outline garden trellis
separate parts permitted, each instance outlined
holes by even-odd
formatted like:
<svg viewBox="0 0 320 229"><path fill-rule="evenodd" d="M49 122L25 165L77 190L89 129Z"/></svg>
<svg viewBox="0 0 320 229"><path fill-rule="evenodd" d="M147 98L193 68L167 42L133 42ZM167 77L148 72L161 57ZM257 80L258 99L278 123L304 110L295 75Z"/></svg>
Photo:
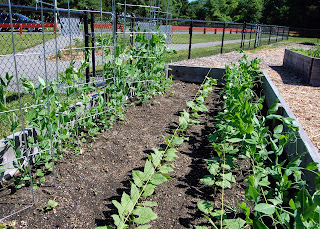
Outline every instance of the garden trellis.
<svg viewBox="0 0 320 229"><path fill-rule="evenodd" d="M102 1L100 10L85 10L53 8L45 2L39 1L36 7L12 5L9 0L6 6L10 16L11 31L5 34L11 37L13 52L5 57L13 59L14 71L6 73L5 77L1 80L1 89L0 114L4 123L1 129L4 138L1 142L1 178L2 190L11 185L18 189L27 185L30 190L30 203L16 201L14 208L7 212L1 212L1 221L33 205L37 198L36 190L39 185L55 186L56 182L55 177L54 162L62 157L63 151L67 148L72 149L77 153L81 153L81 145L85 133L93 136L102 131L106 131L119 120L123 119L124 105L129 97L135 96L143 102L152 96L163 92L170 84L166 74L165 54L169 52L165 46L165 39L155 28L144 32L139 28L132 27L127 31L126 23L120 25L117 21L121 18L116 11L116 2L113 0L113 12L102 12ZM19 53L19 36L33 37L22 30L25 23L21 23L19 31L15 30L12 15L17 9L26 12L33 10L40 16L40 21L36 22L42 24L41 33L36 34L39 39L38 46ZM143 19L147 22L151 21L157 24L155 18L156 12L150 11L150 18ZM44 21L52 17L53 28L47 28ZM29 66L32 77L20 69ZM40 72L32 64L39 61L42 68ZM99 67L99 74L96 74L95 67ZM90 59L94 64L90 71ZM130 39L126 36L126 32L130 33ZM159 7L149 5L150 9ZM49 177L44 175L50 173Z"/></svg>

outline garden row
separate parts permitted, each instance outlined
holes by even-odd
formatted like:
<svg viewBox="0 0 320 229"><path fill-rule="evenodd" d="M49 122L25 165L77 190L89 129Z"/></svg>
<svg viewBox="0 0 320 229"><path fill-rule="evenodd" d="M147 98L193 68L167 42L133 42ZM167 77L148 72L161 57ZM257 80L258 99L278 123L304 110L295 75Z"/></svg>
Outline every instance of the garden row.
<svg viewBox="0 0 320 229"><path fill-rule="evenodd" d="M116 228L150 228L149 221L157 219L157 214L154 213L151 207L155 207L159 204L155 201L149 201L147 197L149 197L153 195L157 186L171 179L171 178L168 174L172 172L174 167L171 163L178 157L177 154L179 147L183 142L189 140L188 138L184 137L188 128L193 125L199 124L200 122L196 120L203 112L209 111L205 105L205 101L213 90L212 86L217 84L216 80L207 77L201 86L194 100L186 102L188 109L180 113L178 126L169 137L164 137L166 142L166 146L160 149L153 148L153 152L148 157L142 170L132 170L132 181L130 181L130 193L123 192L120 203L116 200L112 200L112 202L117 209L118 213L112 215ZM111 229L111 226L96 227L102 229Z"/></svg>
<svg viewBox="0 0 320 229"><path fill-rule="evenodd" d="M143 103L153 96L164 92L170 85L171 79L166 76L165 54L169 52L165 46L165 38L159 34L151 34L150 39L146 39L145 34L137 34L136 39L136 46L129 49L124 45L118 45L115 50L105 48L104 52L106 60L103 67L103 80L88 84L82 83L85 69L89 66L87 54L78 70L71 64L60 77L59 81L49 81L45 79L39 78L40 85L36 85L32 82L22 78L21 81L24 89L31 97L21 108L18 114L8 109L7 92L6 88L13 77L7 76L5 81L1 79L0 96L0 112L6 114L12 134L1 141L2 161L0 165L0 170L2 185L6 184L8 179L13 176L15 188L32 185L34 189L45 182L45 174L51 172L54 168L54 161L63 157L63 152L70 149L81 153L81 145L86 135L93 137L100 132L109 128L117 121L124 119L125 105L130 97L134 96ZM111 36L98 40L104 47L110 47L113 41ZM23 131L16 132L19 128Z"/></svg>
<svg viewBox="0 0 320 229"><path fill-rule="evenodd" d="M299 128L291 117L284 117L277 114L278 106L278 100L271 106L267 112L263 105L264 97L257 96L255 89L259 88L261 73L258 67L259 60L255 59L249 62L245 55L239 62L239 67L226 67L225 82L223 93L223 111L216 118L216 130L209 137L214 151L218 156L207 160L209 174L200 180L203 184L212 186L216 191L217 187L222 193L220 206L205 200L198 202L198 206L208 220L211 226L215 228L242 228L246 227L261 228L318 228L320 220L320 173L318 169L318 163L312 162L305 167L301 166L302 158L306 152L295 152L298 156L290 161L284 153L285 147L288 143L296 140L296 132ZM245 190L245 201L238 201L238 207L233 208L224 203L224 193L226 189L231 189L236 180L232 172L238 167L239 161L248 158L251 163L251 169L247 177L247 186ZM304 171L314 172L316 185L314 193L309 194L306 183L302 178ZM198 226L199 229L208 228L205 226Z"/></svg>

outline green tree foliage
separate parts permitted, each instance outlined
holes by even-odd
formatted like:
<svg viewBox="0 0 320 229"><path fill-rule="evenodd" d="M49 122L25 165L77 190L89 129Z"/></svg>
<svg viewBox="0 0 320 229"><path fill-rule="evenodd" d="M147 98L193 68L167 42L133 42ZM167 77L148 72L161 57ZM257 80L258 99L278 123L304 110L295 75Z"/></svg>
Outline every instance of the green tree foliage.
<svg viewBox="0 0 320 229"><path fill-rule="evenodd" d="M234 15L233 18L234 21L245 22L243 21L254 23L258 23L262 17L263 8L264 8L263 4L263 0L239 0L236 10L237 15Z"/></svg>
<svg viewBox="0 0 320 229"><path fill-rule="evenodd" d="M180 18L204 20L223 21L245 22L283 25L302 28L316 28L320 29L320 0L194 0L190 2L187 0L160 0L155 2L160 5L162 12L167 12L168 1L173 18ZM85 7L97 9L100 9L100 0L69 0L69 4L70 8L81 9ZM137 16L149 16L150 8L133 7L127 6L127 13L132 13ZM125 1L130 4L143 5L150 5L150 0L116 0L116 3L124 3ZM11 0L11 4L22 5L35 5L35 0ZM102 0L102 9L108 12L112 10L112 0ZM68 0L58 0L58 6L64 8L68 8ZM117 5L118 12L124 12L124 6ZM157 16L165 18L167 15L160 12ZM0 3L8 3L8 0L0 0ZM53 4L53 0L45 2Z"/></svg>

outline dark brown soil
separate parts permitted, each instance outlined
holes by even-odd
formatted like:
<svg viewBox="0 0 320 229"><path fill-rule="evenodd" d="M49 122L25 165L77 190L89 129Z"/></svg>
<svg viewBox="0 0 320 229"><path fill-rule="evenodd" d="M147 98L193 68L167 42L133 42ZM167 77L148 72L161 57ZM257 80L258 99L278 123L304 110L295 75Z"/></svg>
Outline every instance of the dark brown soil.
<svg viewBox="0 0 320 229"><path fill-rule="evenodd" d="M55 165L56 186L41 186L35 192L36 204L25 210L4 220L4 224L15 224L15 228L93 228L104 225L114 225L111 217L116 211L111 202L114 198L119 200L123 192L129 189L132 170L141 168L153 148L162 148L164 143L163 135L167 136L176 128L179 114L183 109L187 109L185 101L191 100L199 88L199 85L175 81L166 94L155 98L142 105L134 106L129 106L125 121L117 125L112 129L98 136L98 139L93 142L87 141L82 147L82 154L76 155L71 152L65 154L63 159ZM147 200L158 201L158 207L153 208L158 217L155 221L151 222L152 228L193 228L198 224L204 225L206 221L197 208L197 200L208 200L219 206L221 199L221 190L214 194L213 187L206 187L198 180L208 173L202 160L213 156L207 138L214 125L211 118L219 112L217 88L208 100L209 112L201 117L201 125L193 126L187 133L189 141L182 144L179 150L179 157L174 162L175 169L170 175L172 179L157 187L155 194ZM32 194L26 187L16 191L5 189L0 192L0 217L3 217L32 203ZM237 200L241 201L244 197L244 180L243 173L240 169L235 171L237 181L232 190L226 190L225 197L225 202L231 206L237 206ZM44 210L49 199L57 201L59 205L49 212ZM242 163L241 168L249 167L248 163ZM47 177L48 181L52 183L52 175Z"/></svg>

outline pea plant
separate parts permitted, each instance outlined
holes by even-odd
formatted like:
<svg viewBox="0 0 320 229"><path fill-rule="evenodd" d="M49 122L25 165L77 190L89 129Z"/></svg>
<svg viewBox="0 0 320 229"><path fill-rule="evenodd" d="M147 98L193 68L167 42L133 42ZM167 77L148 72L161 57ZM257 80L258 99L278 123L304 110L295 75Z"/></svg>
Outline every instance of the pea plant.
<svg viewBox="0 0 320 229"><path fill-rule="evenodd" d="M277 115L278 101L271 106L266 115L262 115L263 99L255 94L254 89L259 82L260 72L258 66L259 61L255 59L249 62L245 54L239 62L239 67L226 67L225 84L223 91L223 110L216 118L216 130L209 136L213 149L219 156L207 160L209 174L200 180L203 184L214 186L214 190L221 188L222 195L221 208L215 208L212 203L204 200L198 202L198 207L210 224L215 228L262 228L318 228L320 220L320 207L319 188L320 174L316 163L311 163L306 168L300 167L302 153L289 162L283 154L285 145L295 140L295 132L299 129L294 123L294 119ZM245 201L237 203L239 208L233 209L225 206L223 198L225 188L232 188L232 184L235 180L232 171L236 166L233 162L242 158L248 158L251 162L251 170L246 182ZM305 181L301 180L303 171L308 171L316 174L317 189L312 195L307 191ZM279 124L270 130L267 123L273 120ZM208 228L205 226L197 226L198 229Z"/></svg>
<svg viewBox="0 0 320 229"><path fill-rule="evenodd" d="M190 125L198 123L191 116L189 113L190 107L189 110L181 112L179 119L179 125L170 137L164 137L167 145L165 149L158 149L154 148L153 151L146 161L143 170L132 170L132 177L130 193L122 192L121 201L113 200L112 202L119 212L111 216L117 229L134 227L139 228L149 228L152 226L147 224L152 220L156 219L157 215L153 212L151 207L154 207L158 205L156 201L148 201L146 198L150 196L154 193L156 186L165 182L171 178L168 174L173 171L174 165L170 163L177 158L178 147L185 141L189 139L183 136ZM212 86L216 84L216 80L208 78L197 93L201 95L196 100L201 97L198 101L199 109L193 109L192 114L198 113L197 117L201 115L204 111L203 107L206 99L212 90ZM108 226L97 227L100 229L106 228L110 229L115 227ZM190 100L186 103L189 104Z"/></svg>
<svg viewBox="0 0 320 229"><path fill-rule="evenodd" d="M30 185L32 180L33 189L45 182L45 175L53 170L54 161L61 159L66 148L73 150L77 153L81 153L81 146L86 140L88 134L92 139L104 128L111 128L114 122L125 118L124 114L128 96L136 96L142 103L153 96L164 92L172 84L172 79L165 74L165 54L169 52L165 46L165 38L160 34L153 34L150 40L145 38L145 34L139 34L136 39L137 44L134 48L119 44L113 52L110 48L104 48L105 58L103 69L104 84L101 89L92 83L86 84L79 84L84 78L85 69L89 66L89 53L85 53L85 57L81 62L81 66L77 69L72 62L61 76L58 81L47 81L39 77L39 86L23 77L21 81L25 91L33 98L24 105L30 108L24 110L26 126L34 129L37 133L35 137L28 137L25 148L15 147L16 160L14 165L20 172L21 176L14 177L15 187L19 188ZM5 90L1 90L10 83L12 77L6 75L7 82L1 80L0 95L0 111L7 111ZM110 35L97 40L103 47L109 47L113 39ZM40 152L32 156L32 171L25 159L37 148ZM168 170L170 166L158 168L162 172ZM171 150L165 158L170 159L173 151ZM11 127L17 129L16 121ZM149 160L158 167L157 163ZM5 171L1 166L1 172Z"/></svg>

